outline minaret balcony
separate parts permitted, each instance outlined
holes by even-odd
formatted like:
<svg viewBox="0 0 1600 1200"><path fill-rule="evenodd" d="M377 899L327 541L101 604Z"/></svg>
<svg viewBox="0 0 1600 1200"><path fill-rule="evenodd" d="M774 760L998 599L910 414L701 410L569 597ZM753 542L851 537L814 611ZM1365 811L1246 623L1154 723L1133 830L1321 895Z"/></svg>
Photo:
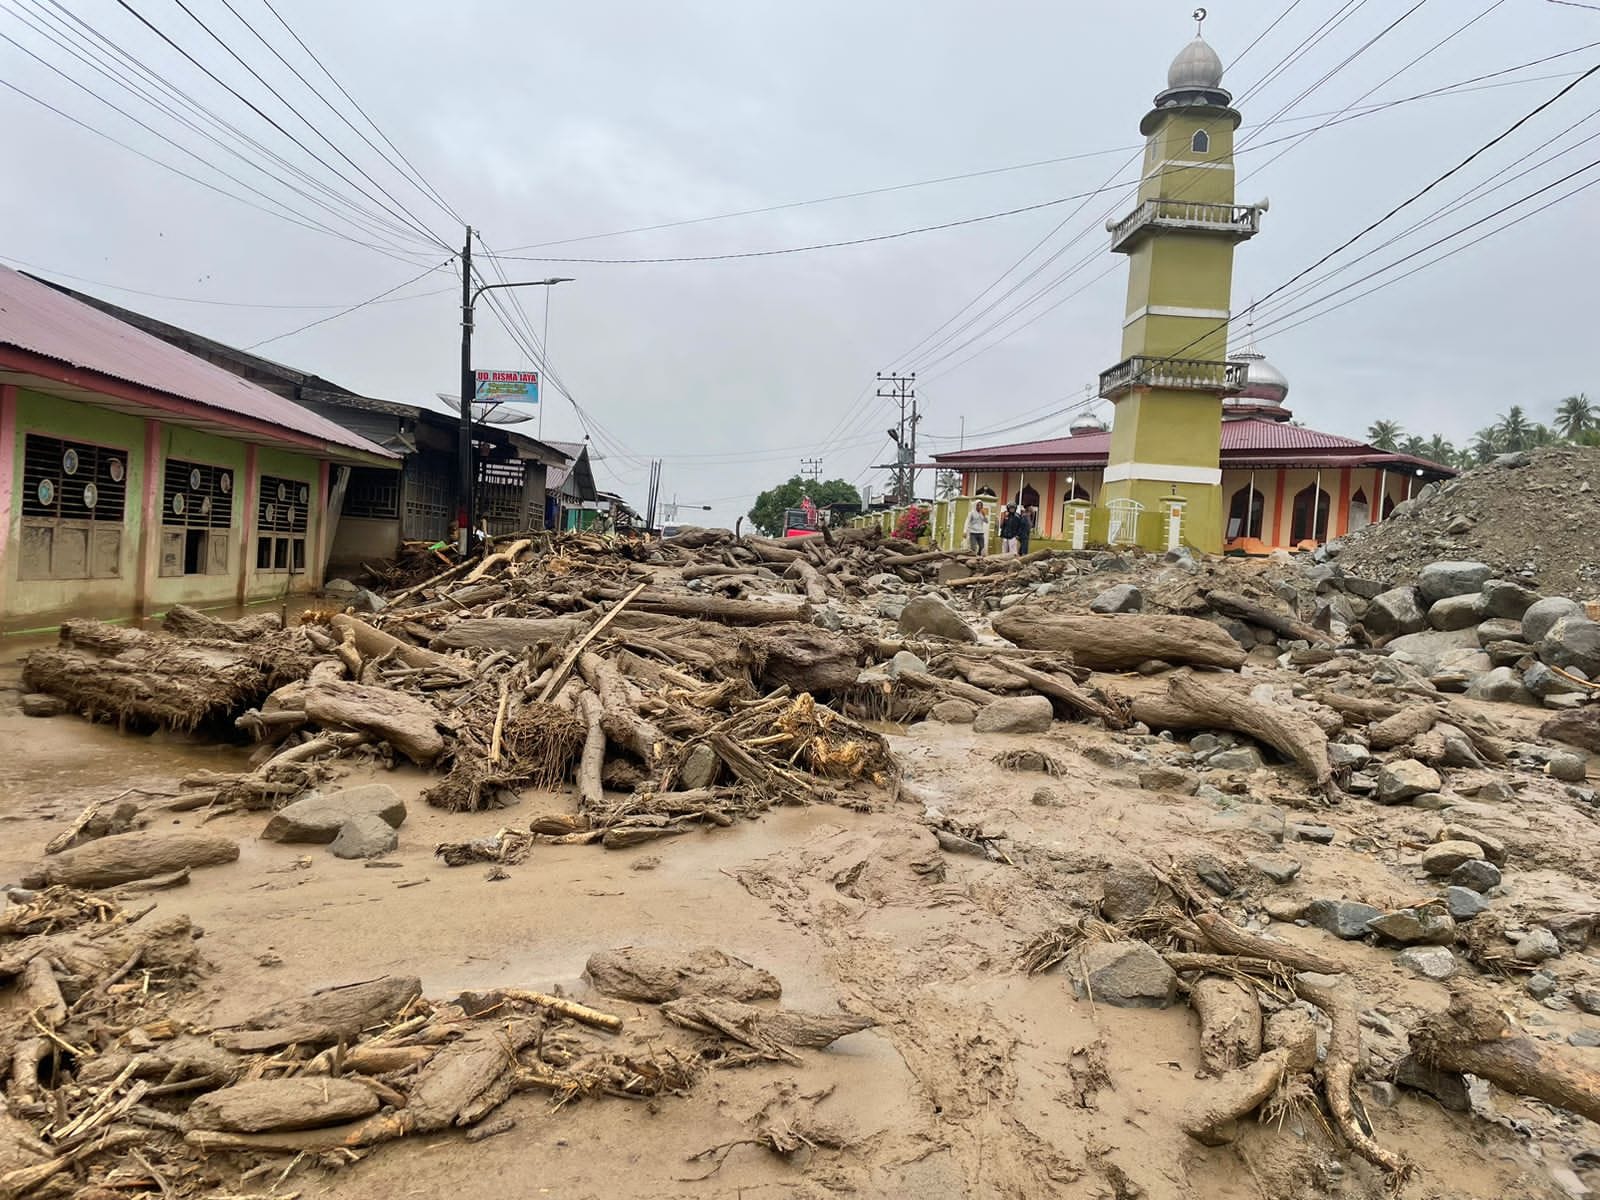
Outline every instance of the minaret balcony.
<svg viewBox="0 0 1600 1200"><path fill-rule="evenodd" d="M1247 380L1247 364L1210 360L1179 359L1139 355L1125 360L1101 374L1099 392L1101 398L1114 399L1138 388L1185 390L1225 395L1242 390Z"/></svg>
<svg viewBox="0 0 1600 1200"><path fill-rule="evenodd" d="M1259 232L1262 205L1237 205L1154 198L1143 202L1128 216L1119 222L1109 223L1107 227L1112 239L1112 252L1129 253L1144 236L1165 231L1220 236L1235 242L1249 239Z"/></svg>

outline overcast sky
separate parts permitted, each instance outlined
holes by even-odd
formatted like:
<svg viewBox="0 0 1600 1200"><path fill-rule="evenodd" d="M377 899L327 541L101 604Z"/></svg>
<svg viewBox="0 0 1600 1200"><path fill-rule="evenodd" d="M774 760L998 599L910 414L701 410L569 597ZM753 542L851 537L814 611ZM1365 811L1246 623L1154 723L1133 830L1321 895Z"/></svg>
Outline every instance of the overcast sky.
<svg viewBox="0 0 1600 1200"><path fill-rule="evenodd" d="M272 0L277 10L433 187L497 249L587 238L520 252L550 258L654 258L727 254L867 238L1054 201L1132 178L1126 161L1171 58L1195 32L1187 0L965 3L937 0L550 3ZM1069 416L984 436L1065 407L1118 356L1126 264L1108 252L1105 219L1131 207L1120 190L932 233L805 253L670 265L505 261L510 279L574 276L551 296L551 361L591 420L622 446L600 449L599 481L642 503L648 457L663 457L666 498L715 507L680 519L731 523L759 491L819 454L825 476L879 484L889 409L870 395L876 370L917 369L926 453L954 447L964 419L969 445L1062 435ZM447 252L411 235L404 259L288 223L163 169L0 86L7 170L0 174L0 259L243 347L339 310L233 304L351 306L439 265L397 297L260 347L260 352L371 395L424 404L456 386L460 309ZM1363 51L1416 0L1213 3L1205 32L1224 60L1252 142L1311 135L1241 152L1239 200L1272 199L1261 235L1236 255L1234 311L1283 284L1600 61L1600 47L1321 129L1346 106L1408 97L1600 41L1600 11L1543 0L1429 0ZM1261 348L1290 379L1295 416L1318 428L1355 435L1380 416L1462 441L1514 402L1544 421L1564 394L1600 395L1593 307L1600 187L1301 328L1263 304ZM196 152L188 157L1 40L0 79L218 187L260 201L217 169L349 233L282 183L201 140L30 30L69 11L185 92L345 197L367 181L250 77L174 0L127 0L140 14L327 160L320 165L116 4L86 0L0 0L0 31ZM1599 74L1330 264L1347 263L1474 188L1490 188L1552 154L1560 157L1366 259L1304 297L1311 301L1600 158L1600 116L1537 148L1598 108ZM260 0L184 0L188 7L443 242L458 249L463 229L358 140L230 13L228 4L363 126ZM985 176L619 236L591 236L983 171ZM480 309L477 366L529 365L489 312ZM1391 278L1595 177L1596 169L1337 298ZM583 436L573 405L547 393L546 437ZM543 293L522 293L535 333L543 327ZM1284 60L1338 14L1344 19L1295 61ZM1488 15L1413 65L1406 65L1485 9ZM982 311L1052 255L1058 256L991 311ZM994 323L1048 284L1037 304Z"/></svg>

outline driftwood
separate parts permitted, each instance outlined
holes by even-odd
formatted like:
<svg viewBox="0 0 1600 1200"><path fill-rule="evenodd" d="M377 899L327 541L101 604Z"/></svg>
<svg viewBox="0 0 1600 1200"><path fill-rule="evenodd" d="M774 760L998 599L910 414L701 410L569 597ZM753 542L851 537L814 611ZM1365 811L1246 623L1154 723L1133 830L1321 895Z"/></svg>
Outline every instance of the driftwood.
<svg viewBox="0 0 1600 1200"><path fill-rule="evenodd" d="M472 583L484 577L489 571L498 566L512 564L520 554L532 545L532 538L521 538L514 541L504 550L488 555L464 577L463 583Z"/></svg>
<svg viewBox="0 0 1600 1200"><path fill-rule="evenodd" d="M578 669L598 696L603 710L601 724L609 740L629 751L648 765L656 764L664 751L667 738L657 727L634 711L629 696L627 684L615 666L597 654L585 652L578 657Z"/></svg>
<svg viewBox="0 0 1600 1200"><path fill-rule="evenodd" d="M1075 714L1101 720L1111 729L1123 728L1125 723L1113 709L1093 697L1066 676L1043 672L1010 659L996 659L995 664L996 669L1017 678L1041 694L1062 702Z"/></svg>
<svg viewBox="0 0 1600 1200"><path fill-rule="evenodd" d="M263 1030L294 1026L318 1027L333 1035L328 1040L340 1038L352 1039L364 1031L393 1021L421 995L421 982L416 976L385 976L376 979L323 989L276 1004L243 1022L245 1029Z"/></svg>
<svg viewBox="0 0 1600 1200"><path fill-rule="evenodd" d="M1341 963L1312 951L1246 931L1215 912L1201 912L1193 918L1194 924L1206 943L1227 954L1275 962L1293 970L1335 975L1343 973L1345 969Z"/></svg>
<svg viewBox="0 0 1600 1200"><path fill-rule="evenodd" d="M806 603L749 601L712 596L683 595L679 593L646 591L632 602L632 607L641 612L742 625L753 625L809 621L812 612ZM593 592L599 599L622 600L628 593L616 589L602 588Z"/></svg>
<svg viewBox="0 0 1600 1200"><path fill-rule="evenodd" d="M1353 1109L1352 1090L1360 1056L1359 1015L1352 996L1346 990L1322 986L1299 976L1294 983L1299 996L1320 1008L1330 1018L1331 1028L1326 1055L1322 1065L1324 1091L1330 1113L1344 1138L1360 1156L1399 1179L1404 1179L1411 1170L1402 1159L1383 1148L1358 1122Z"/></svg>
<svg viewBox="0 0 1600 1200"><path fill-rule="evenodd" d="M471 569L477 560L476 556L460 562L433 576L388 597L388 602L391 608L399 607L414 595L448 581Z"/></svg>
<svg viewBox="0 0 1600 1200"><path fill-rule="evenodd" d="M530 648L543 644L560 644L581 630L583 622L571 617L549 618L492 617L488 618L466 618L452 623L434 637L430 644L436 650L480 649L503 650L520 655Z"/></svg>
<svg viewBox="0 0 1600 1200"><path fill-rule="evenodd" d="M789 687L794 692L832 692L853 686L860 671L861 647L855 639L808 625L784 624L748 629L739 635L750 657L760 663L759 680L765 688Z"/></svg>
<svg viewBox="0 0 1600 1200"><path fill-rule="evenodd" d="M43 861L24 881L25 886L38 887L64 884L79 887L104 887L167 874L186 868L215 865L238 860L240 846L230 838L198 833L161 834L138 832L111 836L70 849Z"/></svg>
<svg viewBox="0 0 1600 1200"><path fill-rule="evenodd" d="M1246 652L1224 630L1210 622L1191 617L1132 614L1104 615L1077 615L1060 612L1036 603L1022 603L993 617L992 626L996 633L1019 646L1030 649L1070 652L1075 664L1097 670L1127 670L1150 660L1236 669L1246 661Z"/></svg>
<svg viewBox="0 0 1600 1200"><path fill-rule="evenodd" d="M1407 744L1415 738L1433 728L1443 715L1439 709L1421 702L1414 702L1394 713L1370 724L1368 728L1369 745L1375 750L1384 750Z"/></svg>
<svg viewBox="0 0 1600 1200"><path fill-rule="evenodd" d="M680 952L649 947L627 946L591 954L584 971L599 993L619 999L660 1003L689 995L709 995L741 1001L779 998L782 986L772 974L709 946Z"/></svg>
<svg viewBox="0 0 1600 1200"><path fill-rule="evenodd" d="M702 996L688 996L663 1004L660 1011L671 1022L700 1032L728 1037L772 1061L798 1061L790 1047L823 1048L842 1037L873 1027L873 1019L845 1014L813 1014L790 1010L763 1009L725 998Z"/></svg>
<svg viewBox="0 0 1600 1200"><path fill-rule="evenodd" d="M603 775L607 740L603 725L604 709L599 697L586 690L579 698L580 714L586 726L586 738L582 749L577 776L577 783L580 799L580 809L587 813L599 813L605 806Z"/></svg>
<svg viewBox="0 0 1600 1200"><path fill-rule="evenodd" d="M232 621L221 620L182 604L176 604L166 614L162 622L162 631L179 637L220 641L251 642L283 631L283 623L277 613L262 613Z"/></svg>
<svg viewBox="0 0 1600 1200"><path fill-rule="evenodd" d="M1189 1001L1200 1020L1200 1047L1202 1067L1219 1075L1251 1063L1260 1055L1262 1042L1262 1014L1254 988L1218 976L1205 976L1190 988Z"/></svg>
<svg viewBox="0 0 1600 1200"><path fill-rule="evenodd" d="M386 742L418 764L432 763L444 751L444 739L437 727L439 712L425 701L390 688L337 681L323 681L307 687L303 699L303 707L309 719L321 726L360 731Z"/></svg>
<svg viewBox="0 0 1600 1200"><path fill-rule="evenodd" d="M1179 1126L1189 1135L1205 1146L1218 1146L1233 1142L1237 1136L1236 1122L1257 1109L1273 1095L1288 1072L1290 1051L1282 1049L1269 1052L1248 1065L1228 1071L1208 1087L1179 1117Z"/></svg>
<svg viewBox="0 0 1600 1200"><path fill-rule="evenodd" d="M1177 672L1171 677L1166 696L1137 698L1133 702L1133 717L1154 727L1173 729L1225 729L1243 733L1281 752L1310 777L1314 786L1325 791L1331 787L1332 770L1327 751L1327 736L1311 717L1289 708L1260 703L1239 692L1205 681L1189 672Z"/></svg>
<svg viewBox="0 0 1600 1200"><path fill-rule="evenodd" d="M1470 1073L1514 1094L1534 1098L1595 1121L1600 1121L1600 1071L1566 1049L1514 1032L1494 1001L1460 992L1453 996L1447 1012L1425 1016L1410 1032L1412 1050L1428 1065L1446 1070Z"/></svg>
<svg viewBox="0 0 1600 1200"><path fill-rule="evenodd" d="M642 582L619 601L589 628L565 656L559 666L554 670L539 697L547 700L561 688L585 648L624 611L630 602L647 586Z"/></svg>
<svg viewBox="0 0 1600 1200"><path fill-rule="evenodd" d="M379 1098L372 1088L349 1078L287 1077L247 1081L206 1093L193 1101L187 1112L189 1128L245 1133L318 1128L368 1116L378 1111Z"/></svg>
<svg viewBox="0 0 1600 1200"><path fill-rule="evenodd" d="M116 834L129 832L138 814L138 806L132 802L122 801L120 796L111 800L91 802L74 821L70 827L51 838L42 850L45 855L56 854L81 843Z"/></svg>
<svg viewBox="0 0 1600 1200"><path fill-rule="evenodd" d="M335 614L329 618L329 624L340 641L349 640L364 661L388 657L409 667L435 670L449 675L464 676L468 668L460 660L402 641L356 617L345 614Z"/></svg>
<svg viewBox="0 0 1600 1200"><path fill-rule="evenodd" d="M1269 630L1291 640L1304 640L1314 645L1334 645L1334 639L1327 633L1294 617L1263 606L1239 594L1218 590L1205 592L1205 598L1210 607L1222 614Z"/></svg>

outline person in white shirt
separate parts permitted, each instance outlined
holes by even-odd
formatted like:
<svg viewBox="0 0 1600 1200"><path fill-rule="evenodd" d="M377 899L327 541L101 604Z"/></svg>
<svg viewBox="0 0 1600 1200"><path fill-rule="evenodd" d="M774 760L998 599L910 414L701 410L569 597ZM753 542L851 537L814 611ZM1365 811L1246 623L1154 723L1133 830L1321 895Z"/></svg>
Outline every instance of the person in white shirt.
<svg viewBox="0 0 1600 1200"><path fill-rule="evenodd" d="M982 501L976 501L970 511L965 526L968 537L970 549L973 554L983 556L986 551L989 524L986 510Z"/></svg>

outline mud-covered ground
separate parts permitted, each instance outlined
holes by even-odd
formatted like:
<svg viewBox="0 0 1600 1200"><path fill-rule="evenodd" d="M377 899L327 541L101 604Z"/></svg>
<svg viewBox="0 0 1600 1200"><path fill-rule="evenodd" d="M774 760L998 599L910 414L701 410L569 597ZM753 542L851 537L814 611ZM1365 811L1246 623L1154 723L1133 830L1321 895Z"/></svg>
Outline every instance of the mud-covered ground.
<svg viewBox="0 0 1600 1200"><path fill-rule="evenodd" d="M277 1189L310 1197L835 1197L1214 1197L1218 1200L1385 1194L1375 1173L1342 1147L1310 1105L1248 1130L1233 1146L1203 1148L1177 1129L1176 1114L1201 1091L1196 1018L1183 1004L1161 1011L1113 1009L1075 998L1061 970L1030 977L1017 969L1018 950L1034 935L1092 909L1109 868L1211 855L1241 888L1229 906L1255 922L1317 896L1410 904L1432 893L1414 864L1439 814L1364 803L1302 813L1304 789L1287 775L1207 776L1235 794L1226 804L1140 788L1137 772L1182 751L1181 744L1066 725L1027 740L926 722L894 735L908 785L864 814L831 807L777 810L758 820L620 851L547 845L495 882L481 866L448 869L431 855L436 842L484 835L572 803L568 796L530 795L500 813L444 814L416 799L429 778L411 768L383 774L410 806L390 868L335 859L322 848L258 841L264 814L228 814L205 827L240 840L239 862L196 872L191 886L157 896L162 910L191 914L212 969L180 1015L215 1025L307 989L401 971L418 973L432 998L499 984L558 991L626 1015L631 1006L590 993L582 969L591 952L620 945L715 946L778 975L787 1005L825 1011L841 1006L879 1023L791 1066L709 1071L686 1098L583 1100L556 1109L542 1093L516 1095L504 1107L516 1128L476 1144L454 1135L402 1140L336 1172L302 1160ZM161 813L161 795L194 768L239 769L243 751L130 735L68 717L31 721L0 691L0 883L14 881L87 802L138 787L153 827L200 828L202 816ZM1588 1123L1496 1093L1479 1115L1446 1112L1429 1097L1372 1092L1364 1107L1378 1140L1417 1164L1408 1197L1563 1197L1553 1173L1600 1137ZM1530 776L1517 799L1455 813L1509 844L1505 905L1590 912L1598 838L1592 820L1551 784ZM1401 971L1392 952L1278 920L1270 932L1343 960L1360 995L1369 1055L1392 1059L1411 1017L1447 1003L1447 989ZM848 1146L780 1156L742 1139L775 1120L835 1131ZM940 851L926 822L928 809L1003 841L1010 864ZM1563 1035L1600 1019L1541 1007L1515 981L1502 982L1505 1006L1530 1030ZM1266 833L1273 804L1336 829L1332 845L1276 841ZM1060 777L1002 769L991 758L1012 748L1047 750L1066 767ZM1294 883L1277 887L1246 864L1262 852L1289 854L1303 865ZM1558 962L1564 985L1597 965L1572 953ZM1519 710L1495 707L1514 728ZM282 1168L254 1180L263 1192Z"/></svg>

